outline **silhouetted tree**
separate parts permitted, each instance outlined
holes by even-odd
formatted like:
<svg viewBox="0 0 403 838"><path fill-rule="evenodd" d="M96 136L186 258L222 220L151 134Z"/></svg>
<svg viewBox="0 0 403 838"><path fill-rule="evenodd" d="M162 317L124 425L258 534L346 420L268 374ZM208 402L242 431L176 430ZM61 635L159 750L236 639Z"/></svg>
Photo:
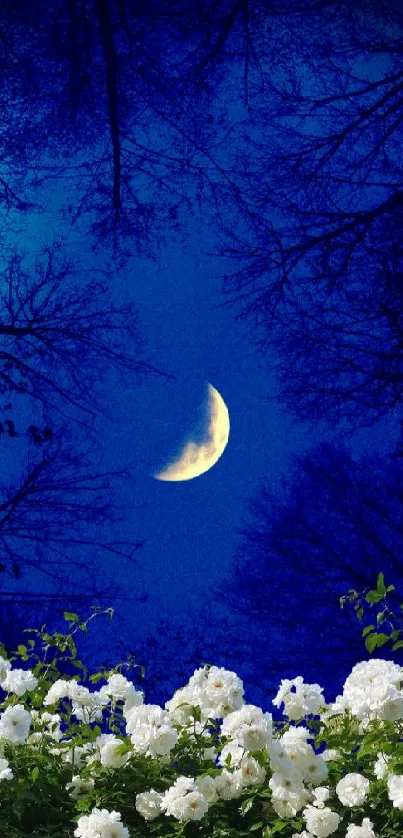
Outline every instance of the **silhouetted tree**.
<svg viewBox="0 0 403 838"><path fill-rule="evenodd" d="M115 496L116 487L127 475L126 471L101 468L96 444L94 420L104 411L103 382L106 372L128 373L132 382L140 371L157 371L148 362L138 333L136 312L132 305L116 306L100 272L88 281L77 275L56 246L48 246L35 258L13 253L1 274L0 305L0 390L1 394L0 449L2 460L2 477L0 483L0 570L2 581L0 600L10 604L10 595L25 592L30 602L46 603L50 592L62 580L67 606L69 591L89 600L100 593L102 559L113 556L124 563L131 562L140 545L138 539L115 536L122 518ZM109 596L118 595L119 585L107 584ZM36 583L34 591L31 584L33 577Z"/></svg>
<svg viewBox="0 0 403 838"><path fill-rule="evenodd" d="M66 209L72 221L85 214L98 238L126 236L143 252L152 233L161 239L168 229L179 231L199 201L215 212L221 181L230 184L237 167L219 153L233 129L227 113L235 95L245 109L263 88L263 68L267 46L284 15L311 14L332 5L328 2L263 2L259 0L220 0L212 6L208 0L140 3L135 0L58 0L50 5L45 0L23 1L16 7L6 1L0 13L0 31L7 34L0 45L3 75L0 100L13 107L16 122L20 111L27 113L17 138L29 135L26 149L21 141L15 148L15 159L29 160L36 174L25 183L31 188L55 178L66 179L71 197L74 184L74 202L70 196ZM7 189L24 199L15 189L12 171ZM9 137L4 137L5 155L10 147Z"/></svg>
<svg viewBox="0 0 403 838"><path fill-rule="evenodd" d="M370 424L387 414L401 415L403 369L402 346L402 260L403 176L399 150L402 142L403 100L402 21L398 4L373 1L364 7L353 4L331 4L328 11L313 12L309 17L295 17L288 28L280 21L277 37L283 46L279 67L265 74L265 91L244 129L245 151L241 158L245 172L238 210L243 212L243 226L230 230L231 241L223 251L236 261L234 273L227 277L226 289L256 324L256 341L279 377L280 399L296 417L354 422L355 426Z"/></svg>
<svg viewBox="0 0 403 838"><path fill-rule="evenodd" d="M266 483L250 504L250 515L240 531L242 537L229 582L219 587L221 595L234 610L248 615L250 622L256 621L265 628L268 648L272 648L273 639L285 678L297 671L308 679L314 677L333 689L340 687L340 678L354 662L367 656L352 614L340 611L338 599L351 586L360 591L371 585L380 570L399 587L402 580L401 552L403 547L402 466L396 459L385 462L381 456L368 456L360 464L343 448L323 444L312 453L296 459L294 473L276 490Z"/></svg>
<svg viewBox="0 0 403 838"><path fill-rule="evenodd" d="M131 382L142 371L158 371L146 359L138 327L138 313L132 304L116 305L105 274L99 268L91 272L89 281L80 270L65 258L59 245L45 246L35 258L14 252L0 275L0 392L7 401L14 395L26 397L39 403L41 407L79 421L94 417L100 409L101 397L99 383L108 368L130 372Z"/></svg>

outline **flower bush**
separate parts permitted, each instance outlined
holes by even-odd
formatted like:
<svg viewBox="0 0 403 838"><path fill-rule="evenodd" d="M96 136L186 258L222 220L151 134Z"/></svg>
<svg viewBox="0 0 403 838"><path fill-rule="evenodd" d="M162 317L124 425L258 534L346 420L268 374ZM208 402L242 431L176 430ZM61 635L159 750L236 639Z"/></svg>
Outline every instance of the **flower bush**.
<svg viewBox="0 0 403 838"><path fill-rule="evenodd" d="M403 831L403 668L392 662L378 659L360 662L353 668L336 700L327 704L319 684L306 684L300 675L292 680L283 680L272 703L284 715L281 720L246 701L242 682L235 673L216 666L202 666L163 707L145 703L143 693L123 674L124 664L90 675L78 657L74 635L88 624L75 614L65 613L70 631L51 635L42 630L28 630L29 640L10 656L0 648L0 833L8 838L155 838L162 836L225 838L237 836L300 838L401 838Z"/></svg>

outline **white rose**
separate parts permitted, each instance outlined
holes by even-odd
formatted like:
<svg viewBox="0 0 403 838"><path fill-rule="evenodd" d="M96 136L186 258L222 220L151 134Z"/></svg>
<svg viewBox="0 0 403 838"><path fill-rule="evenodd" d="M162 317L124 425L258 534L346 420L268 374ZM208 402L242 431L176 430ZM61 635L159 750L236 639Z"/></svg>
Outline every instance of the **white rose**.
<svg viewBox="0 0 403 838"><path fill-rule="evenodd" d="M266 771L258 762L255 758L249 757L250 758L244 757L242 761L239 769L243 785L247 786L251 785L254 786L258 786L262 784L266 775Z"/></svg>
<svg viewBox="0 0 403 838"><path fill-rule="evenodd" d="M350 807L359 806L363 804L368 794L370 784L368 779L357 773L349 773L336 785L336 794L343 805Z"/></svg>
<svg viewBox="0 0 403 838"><path fill-rule="evenodd" d="M70 682L64 679L58 679L50 688L43 701L43 705L47 706L55 704L63 698L70 697Z"/></svg>
<svg viewBox="0 0 403 838"><path fill-rule="evenodd" d="M95 742L99 749L101 764L106 767L117 768L124 766L127 762L130 756L130 753L120 754L117 752L118 748L123 744L123 740L120 739L112 734L102 734Z"/></svg>
<svg viewBox="0 0 403 838"><path fill-rule="evenodd" d="M394 807L403 810L403 775L397 775L392 773L388 775L387 781L388 795Z"/></svg>
<svg viewBox="0 0 403 838"><path fill-rule="evenodd" d="M282 680L278 693L272 702L275 706L279 707L283 702L284 706L284 713L290 720L297 720L307 715L313 714L317 714L320 708L324 705L323 690L319 684L305 684L301 676L297 676L296 678L291 680L287 679Z"/></svg>
<svg viewBox="0 0 403 838"><path fill-rule="evenodd" d="M35 689L38 684L38 680L30 670L14 669L10 669L7 673L5 680L2 683L2 687L5 691L13 693L20 697L27 691L31 691Z"/></svg>
<svg viewBox="0 0 403 838"><path fill-rule="evenodd" d="M239 774L229 772L224 768L220 775L216 775L215 781L216 789L220 798L231 799L236 798L241 794L243 789L242 780Z"/></svg>
<svg viewBox="0 0 403 838"><path fill-rule="evenodd" d="M137 794L135 800L135 808L145 820L150 821L158 817L161 813L161 803L164 795L154 790L155 789L150 789L149 791Z"/></svg>
<svg viewBox="0 0 403 838"><path fill-rule="evenodd" d="M14 776L12 771L9 766L8 760L4 758L0 758L0 781L5 780L9 780L13 779Z"/></svg>
<svg viewBox="0 0 403 838"><path fill-rule="evenodd" d="M82 816L78 820L78 826L74 833L75 838L130 838L128 829L121 824L121 813L113 811L111 812L105 809L102 810L94 808L90 814Z"/></svg>
<svg viewBox="0 0 403 838"><path fill-rule="evenodd" d="M382 753L378 753L376 762L374 764L373 768L375 775L378 780L382 779L387 774L388 768L388 760L387 756Z"/></svg>
<svg viewBox="0 0 403 838"><path fill-rule="evenodd" d="M373 826L372 822L368 818L364 818L361 826L350 824L347 828L346 838L377 838L372 828Z"/></svg>
<svg viewBox="0 0 403 838"><path fill-rule="evenodd" d="M71 782L68 783L65 788L69 793L70 797L75 800L81 799L79 797L85 796L93 789L95 784L93 779L89 778L82 779L79 775L74 775Z"/></svg>
<svg viewBox="0 0 403 838"><path fill-rule="evenodd" d="M196 790L202 794L206 800L208 804L215 802L218 798L218 794L216 786L215 779L208 775L197 777L195 781L195 786Z"/></svg>
<svg viewBox="0 0 403 838"><path fill-rule="evenodd" d="M197 791L191 791L184 796L178 798L172 802L167 813L181 821L185 821L189 820L194 821L200 821L208 810L208 805L203 795Z"/></svg>
<svg viewBox="0 0 403 838"><path fill-rule="evenodd" d="M9 671L11 667L11 663L0 655L0 686L2 686L2 682L6 679L8 671Z"/></svg>
<svg viewBox="0 0 403 838"><path fill-rule="evenodd" d="M329 808L325 807L320 809L314 806L307 806L302 815L306 823L309 832L318 838L326 838L338 829L340 821L340 816Z"/></svg>
<svg viewBox="0 0 403 838"><path fill-rule="evenodd" d="M22 705L19 704L7 707L0 717L0 738L15 744L25 744L29 731L31 723L31 715Z"/></svg>
<svg viewBox="0 0 403 838"><path fill-rule="evenodd" d="M330 789L324 786L322 787L318 787L312 792L314 800L313 804L319 808L323 808L326 801L327 802L330 796Z"/></svg>

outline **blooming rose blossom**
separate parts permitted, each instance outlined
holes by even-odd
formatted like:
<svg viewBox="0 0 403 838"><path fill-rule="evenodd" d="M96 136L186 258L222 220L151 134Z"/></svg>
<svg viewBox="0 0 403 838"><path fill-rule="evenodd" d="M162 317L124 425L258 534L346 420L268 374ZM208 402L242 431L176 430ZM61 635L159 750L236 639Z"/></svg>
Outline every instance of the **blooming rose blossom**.
<svg viewBox="0 0 403 838"><path fill-rule="evenodd" d="M397 809L403 810L403 775L397 775L393 773L390 773L387 779L387 783L388 795L392 803L394 808L399 808Z"/></svg>
<svg viewBox="0 0 403 838"><path fill-rule="evenodd" d="M7 673L6 677L2 683L3 690L13 693L20 697L27 691L32 691L38 686L38 680L30 670L14 669L10 669Z"/></svg>
<svg viewBox="0 0 403 838"><path fill-rule="evenodd" d="M43 705L46 706L52 705L57 703L63 698L70 698L70 682L64 679L58 679L53 683L48 692L45 696L43 701Z"/></svg>
<svg viewBox="0 0 403 838"><path fill-rule="evenodd" d="M309 832L318 838L326 838L338 829L340 821L340 816L329 808L328 807L320 808L313 806L307 806L302 813L302 815L306 823Z"/></svg>
<svg viewBox="0 0 403 838"><path fill-rule="evenodd" d="M200 708L202 721L210 718L224 718L231 712L240 708L243 704L243 684L240 678L233 672L220 667L212 666L204 666L195 671L187 685L176 692L173 698L164 705L175 721L183 722L190 719L192 714L192 705ZM177 707L184 702L188 702L188 708Z"/></svg>
<svg viewBox="0 0 403 838"><path fill-rule="evenodd" d="M11 667L11 662L6 659L2 656L0 654L0 686L2 687L3 682L6 678L9 671Z"/></svg>
<svg viewBox="0 0 403 838"><path fill-rule="evenodd" d="M336 784L336 794L343 805L350 807L359 806L363 804L368 794L370 783L368 779L357 773L349 773Z"/></svg>
<svg viewBox="0 0 403 838"><path fill-rule="evenodd" d="M378 780L382 779L387 774L388 768L388 759L386 755L378 752L376 761L374 764L373 768L375 775Z"/></svg>
<svg viewBox="0 0 403 838"><path fill-rule="evenodd" d="M151 790L136 795L135 808L145 820L150 821L161 815L161 803L164 795L152 789Z"/></svg>
<svg viewBox="0 0 403 838"><path fill-rule="evenodd" d="M118 753L118 749L124 744L124 740L119 738L112 734L102 734L95 740L94 745L98 752L100 761L103 766L111 768L119 768L125 765L130 757L130 753L120 754Z"/></svg>
<svg viewBox="0 0 403 838"><path fill-rule="evenodd" d="M120 673L115 673L108 678L107 684L101 687L100 694L105 696L114 702L119 701L125 701L125 714L134 706L138 706L144 702L144 695L141 691L137 691L133 683Z"/></svg>
<svg viewBox="0 0 403 838"><path fill-rule="evenodd" d="M173 727L168 712L157 705L151 705L144 704L134 707L129 710L126 717L126 729L130 737L135 750L139 753L154 757L167 755L176 744L178 737L178 733Z"/></svg>
<svg viewBox="0 0 403 838"><path fill-rule="evenodd" d="M4 758L0 758L0 781L5 780L9 780L13 779L14 775L12 771L9 766L8 760Z"/></svg>
<svg viewBox="0 0 403 838"><path fill-rule="evenodd" d="M403 717L403 694L401 688L403 680L403 668L392 662L381 659L373 659L356 664L344 683L343 698L345 707L355 716L367 722L372 719L379 719L396 720Z"/></svg>
<svg viewBox="0 0 403 838"><path fill-rule="evenodd" d="M66 785L66 789L69 793L70 797L75 800L79 800L81 797L85 797L94 787L95 783L94 779L90 778L82 778L78 775L74 775L71 781Z"/></svg>
<svg viewBox="0 0 403 838"><path fill-rule="evenodd" d="M312 791L313 799L313 804L319 808L323 808L325 803L327 802L330 796L330 788L323 786L325 787L318 787Z"/></svg>
<svg viewBox="0 0 403 838"><path fill-rule="evenodd" d="M221 726L221 731L222 735L237 742L243 748L247 750L260 750L270 743L272 736L272 717L270 713L265 713L259 708L254 705L248 705L244 704L240 709L230 712L225 718Z"/></svg>
<svg viewBox="0 0 403 838"><path fill-rule="evenodd" d="M223 769L220 775L215 778L216 789L219 797L227 800L239 797L243 789L242 777L239 772L230 772L225 769Z"/></svg>
<svg viewBox="0 0 403 838"><path fill-rule="evenodd" d="M203 776L195 778L195 786L196 790L202 794L206 801L209 805L214 802L218 799L218 793L216 783L214 778L208 775Z"/></svg>
<svg viewBox="0 0 403 838"><path fill-rule="evenodd" d="M6 708L0 717L0 738L14 744L25 744L28 735L31 723L31 715L20 703Z"/></svg>
<svg viewBox="0 0 403 838"><path fill-rule="evenodd" d="M302 779L297 772L291 776L286 776L275 772L272 776L269 782L269 786L272 791L272 797L271 801L274 809L280 817L289 818L294 817L298 812L306 803L308 799L308 793L303 784Z"/></svg>
<svg viewBox="0 0 403 838"><path fill-rule="evenodd" d="M178 820L182 821L193 820L197 821L202 819L208 808L208 804L203 794L196 788L195 778L185 777L178 777L173 785L165 793L160 804L161 808L167 816L171 815Z"/></svg>
<svg viewBox="0 0 403 838"><path fill-rule="evenodd" d="M130 838L128 829L121 824L121 813L114 811L110 812L105 809L100 810L95 807L89 815L85 815L79 818L77 828L74 833L75 838Z"/></svg>
<svg viewBox="0 0 403 838"><path fill-rule="evenodd" d="M326 749L319 755L313 747L315 740L303 716L319 712L325 739L327 726L336 732L343 727L334 717L346 712L354 717L353 728L360 737L372 719L388 720L399 739L399 725L393 723L403 718L403 668L391 662L373 659L356 665L346 680L343 692L332 705L325 705L322 689L316 684L305 684L301 676L282 682L273 704L284 705L284 711L291 723L273 730L272 716L258 707L244 702L242 682L235 673L220 667L201 666L164 707L144 703L144 696L121 673L115 673L98 692L92 691L74 678L57 680L49 689L40 708L29 711L21 704L10 703L0 714L0 782L4 780L3 793L14 790L5 783L15 779L7 758L9 745L23 745L27 753L33 755L43 748L56 760L73 764L68 774L73 778L65 787L72 800L79 801L96 788L100 764L108 769L120 769L139 754L158 760L157 773L163 788L175 766L181 765L181 755L173 757L171 751L183 739L186 751L189 742L197 747L198 755L192 776L178 776L165 791L146 790L135 795L135 810L148 822L168 816L183 824L202 821L211 806L209 822L214 825L214 817L227 807L223 803L242 797L245 788L270 789L269 799L262 805L272 823L273 812L286 821L301 815L306 828L292 838L327 838L337 832L348 838L378 838L368 816L359 824L347 822L356 819L353 811L342 819L334 809L360 807L367 802L371 781L361 773L346 773L334 787L330 761L342 758L339 749ZM386 787L391 813L392 807L403 811L403 775L390 770L392 756L378 751L375 739L369 758L369 775L379 781L379 801L384 801ZM130 838L119 812L95 808L78 819L75 838ZM36 689L39 682L30 670L13 669L8 661L0 656L0 685L13 696L6 698L5 703L17 701L16 697ZM50 712L63 697L71 702L72 715L91 726L98 719L107 721L118 701L116 733L95 733L90 742L80 738L80 726L75 720L69 729L63 715ZM119 772L114 778L128 794L125 772ZM24 782L24 763L18 762L18 783ZM202 761L208 759L215 765L212 777ZM341 734L333 740L344 749ZM266 763L271 766L270 777L266 781ZM219 720L219 726L206 722L210 718ZM131 750L119 754L122 744ZM81 767L85 767L84 778L78 773ZM193 707L198 708L198 718L194 718Z"/></svg>
<svg viewBox="0 0 403 838"><path fill-rule="evenodd" d="M323 759L327 762L339 759L341 758L341 754L339 750L335 749L328 749L326 748L322 753L321 755Z"/></svg>
<svg viewBox="0 0 403 838"><path fill-rule="evenodd" d="M350 824L348 825L346 834L346 838L377 838L373 830L373 824L368 818L364 818L361 826Z"/></svg>
<svg viewBox="0 0 403 838"><path fill-rule="evenodd" d="M323 690L319 684L305 684L301 675L291 680L287 679L283 679L277 694L271 703L278 708L282 703L284 706L284 714L291 720L297 720L302 718L307 715L318 713L320 708L324 705Z"/></svg>

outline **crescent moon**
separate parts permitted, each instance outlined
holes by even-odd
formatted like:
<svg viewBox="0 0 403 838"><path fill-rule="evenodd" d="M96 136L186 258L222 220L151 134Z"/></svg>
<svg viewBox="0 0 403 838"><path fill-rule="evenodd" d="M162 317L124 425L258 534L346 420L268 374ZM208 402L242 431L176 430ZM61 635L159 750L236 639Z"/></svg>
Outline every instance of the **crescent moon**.
<svg viewBox="0 0 403 838"><path fill-rule="evenodd" d="M157 479L163 481L186 481L199 476L212 468L221 456L228 442L230 426L228 409L221 395L212 385L208 383L208 421L207 438L201 442L190 441L185 444L178 458L153 476Z"/></svg>

